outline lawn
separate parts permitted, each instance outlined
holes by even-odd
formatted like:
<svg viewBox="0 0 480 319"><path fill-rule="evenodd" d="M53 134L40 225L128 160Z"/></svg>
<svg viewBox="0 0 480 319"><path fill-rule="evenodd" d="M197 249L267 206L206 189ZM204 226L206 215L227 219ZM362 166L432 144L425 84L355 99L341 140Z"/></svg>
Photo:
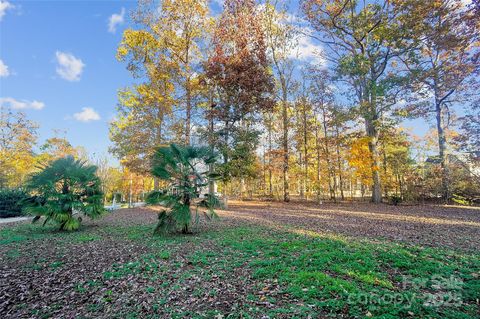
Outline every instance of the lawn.
<svg viewBox="0 0 480 319"><path fill-rule="evenodd" d="M374 206L366 203L321 205L293 203L233 202L229 209L219 212L220 220L208 223L202 221L191 235L156 237L152 235L157 213L152 209L123 209L112 213L100 220L85 223L78 232L69 233L56 231L53 227L27 224L3 225L0 229L0 312L3 318L33 317L40 318L329 318L478 318L480 311L480 255L478 248L480 233L480 210L452 207L421 206L397 207L382 205Z"/></svg>

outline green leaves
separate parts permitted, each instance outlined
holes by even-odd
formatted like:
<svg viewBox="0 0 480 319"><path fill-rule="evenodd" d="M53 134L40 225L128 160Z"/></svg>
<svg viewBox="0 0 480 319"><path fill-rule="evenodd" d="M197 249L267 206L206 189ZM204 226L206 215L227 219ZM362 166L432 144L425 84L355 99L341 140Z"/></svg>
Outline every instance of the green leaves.
<svg viewBox="0 0 480 319"><path fill-rule="evenodd" d="M71 156L70 156L53 161L39 172L32 175L27 183L27 189L32 193L37 194L27 201L24 209L26 213L36 216L32 222L36 222L41 216L45 217L44 225L51 220L55 221L59 226L60 230L72 231L78 229L81 222L81 218L73 215L82 213L90 218L98 218L104 211L102 199L102 194L100 190L100 181L96 174L96 166L88 165L83 160L76 160Z"/></svg>
<svg viewBox="0 0 480 319"><path fill-rule="evenodd" d="M184 233L188 233L192 217L190 207L199 196L201 188L207 186L209 182L222 177L222 175L209 171L199 172L200 167L205 171L206 165L214 165L217 155L208 147L186 146L172 144L168 147L162 147L157 150L154 157L153 162L152 175L169 182L168 190L164 191L150 193L147 197L147 204L158 204L168 208L159 214L159 221L155 230L156 234L164 234L171 230L180 229ZM213 209L213 205L209 205L210 216L214 214ZM198 206L203 202L198 202L197 207L196 221L198 219Z"/></svg>

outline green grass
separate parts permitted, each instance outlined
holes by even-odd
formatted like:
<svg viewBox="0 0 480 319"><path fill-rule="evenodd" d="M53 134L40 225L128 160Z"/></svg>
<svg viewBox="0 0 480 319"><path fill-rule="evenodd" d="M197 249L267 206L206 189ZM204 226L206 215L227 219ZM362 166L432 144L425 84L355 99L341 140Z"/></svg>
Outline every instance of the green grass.
<svg viewBox="0 0 480 319"><path fill-rule="evenodd" d="M480 281L477 277L480 270L480 259L478 255L461 254L445 250L387 243L388 242L373 244L363 240L342 240L327 238L314 238L281 232L267 232L263 229L247 228L238 228L212 237L225 249L222 254L228 254L229 266L246 264L256 280L263 281L274 278L284 288L284 292L308 305L300 310L294 306L273 310L269 314L273 316L286 312L299 317L307 317L320 313L333 316L339 313L360 317L396 318L413 317L452 318L474 318L480 309L475 303L480 297ZM222 267L214 257L201 251L192 256L192 260L204 265L218 265L220 272ZM448 305L444 302L437 306L428 306L424 304L442 296L455 305Z"/></svg>
<svg viewBox="0 0 480 319"><path fill-rule="evenodd" d="M120 280L137 276L147 280L143 291L157 298L157 303L152 307L169 311L172 318L210 318L218 314L211 309L199 314L170 307L166 300L170 292L181 288L186 281L198 278L206 282L244 279L232 277L238 267L244 267L253 280L243 280L252 286L248 295L242 297L252 303L267 301L276 306L271 308L251 307L245 302L228 318L255 318L266 313L272 318L280 316L300 318L336 316L340 314L350 317L367 318L475 318L480 310L478 303L480 296L480 255L388 242L375 242L330 236L306 236L283 231L254 227L231 228L203 233L193 236L171 236L164 238L152 236L152 228L147 226L119 227L108 227L96 230L83 229L76 233L61 233L35 226L25 225L0 230L0 244L16 246L8 251L8 256L13 258L21 253L21 245L33 240L55 240L56 245L66 242L88 243L106 236L139 242L149 247L151 252L131 261L112 265L98 282L87 279L75 288L77 292L84 293L103 285L103 281ZM200 286L191 291L192 296L210 295L215 296L220 293L216 287L206 291ZM280 287L278 293L261 295L256 293L272 282ZM112 302L115 293L108 290L101 295L103 304ZM48 265L52 270L63 266L60 259ZM136 317L135 308L123 316ZM94 309L105 306L101 304L93 304L86 307ZM187 254L181 258L176 257L188 247Z"/></svg>

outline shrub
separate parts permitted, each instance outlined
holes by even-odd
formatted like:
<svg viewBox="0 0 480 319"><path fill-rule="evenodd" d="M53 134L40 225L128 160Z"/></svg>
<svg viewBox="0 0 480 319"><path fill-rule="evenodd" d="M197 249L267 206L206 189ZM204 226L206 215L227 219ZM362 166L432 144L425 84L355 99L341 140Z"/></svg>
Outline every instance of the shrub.
<svg viewBox="0 0 480 319"><path fill-rule="evenodd" d="M391 195L390 198L390 202L395 206L396 206L402 202L402 197L399 195Z"/></svg>
<svg viewBox="0 0 480 319"><path fill-rule="evenodd" d="M79 228L81 221L81 217L74 216L79 212L91 218L95 218L101 215L105 211L102 199L103 194L100 190L100 180L96 175L97 166L87 165L84 161L76 160L71 156L58 159L43 168L40 172L33 174L27 184L27 189L36 195L29 199L29 204L25 206L25 210L28 214L36 216L32 222L37 222L42 215L46 218L44 224L50 221L56 222L59 226L60 230L75 230Z"/></svg>
<svg viewBox="0 0 480 319"><path fill-rule="evenodd" d="M28 194L24 191L19 189L0 189L0 218L12 217L21 216L22 214L22 203L27 197L28 199Z"/></svg>
<svg viewBox="0 0 480 319"><path fill-rule="evenodd" d="M456 194L453 194L451 200L455 203L461 205L467 206L471 206L473 204L474 200L473 198L467 198L467 197Z"/></svg>
<svg viewBox="0 0 480 319"><path fill-rule="evenodd" d="M180 228L183 233L189 233L189 228L192 218L191 209L194 199L198 198L200 189L208 185L211 180L219 178L221 175L205 172L199 172L200 168L213 163L216 161L216 157L210 149L205 147L185 146L180 146L172 144L168 147L162 147L158 149L154 156L153 175L170 183L167 193L161 194L155 193L155 199L158 200L158 204L165 206L167 209L160 212L158 217L159 221L154 233L163 233ZM196 216L197 222L199 217L198 212L198 207L202 204L208 207L205 215L209 218L217 216L213 209L218 201L214 198L209 197L206 201L197 203ZM150 198L152 203L154 198L153 194Z"/></svg>

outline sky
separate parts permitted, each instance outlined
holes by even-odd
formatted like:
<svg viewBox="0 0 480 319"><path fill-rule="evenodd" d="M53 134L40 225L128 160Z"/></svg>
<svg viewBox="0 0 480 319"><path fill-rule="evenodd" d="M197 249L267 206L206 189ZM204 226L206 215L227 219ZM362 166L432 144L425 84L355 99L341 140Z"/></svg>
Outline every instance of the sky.
<svg viewBox="0 0 480 319"><path fill-rule="evenodd" d="M91 153L106 154L110 143L108 137L108 124L115 113L117 90L132 83L133 79L123 63L116 60L115 55L116 49L121 40L122 32L129 25L128 12L136 6L136 1L0 1L0 103L25 112L29 118L39 124L39 143L53 135L53 130L66 131L66 138L75 146L83 146Z"/></svg>
<svg viewBox="0 0 480 319"><path fill-rule="evenodd" d="M116 60L115 54L124 30L132 25L128 15L137 5L137 1L110 1L106 0L88 1L69 0L57 1L46 0L26 1L0 0L0 104L25 112L29 118L39 124L39 144L54 135L54 130L60 131L59 136L64 136L75 146L82 146L94 157L108 156L109 138L109 123L115 115L118 89L131 85L134 81L125 64ZM311 62L317 59L314 52L321 47L308 38L302 38L299 43L298 59L302 62ZM406 123L413 128L416 134L423 135L429 127L424 122L419 120ZM212 1L213 15L219 14L221 0ZM291 8L292 13L298 11L294 4Z"/></svg>

